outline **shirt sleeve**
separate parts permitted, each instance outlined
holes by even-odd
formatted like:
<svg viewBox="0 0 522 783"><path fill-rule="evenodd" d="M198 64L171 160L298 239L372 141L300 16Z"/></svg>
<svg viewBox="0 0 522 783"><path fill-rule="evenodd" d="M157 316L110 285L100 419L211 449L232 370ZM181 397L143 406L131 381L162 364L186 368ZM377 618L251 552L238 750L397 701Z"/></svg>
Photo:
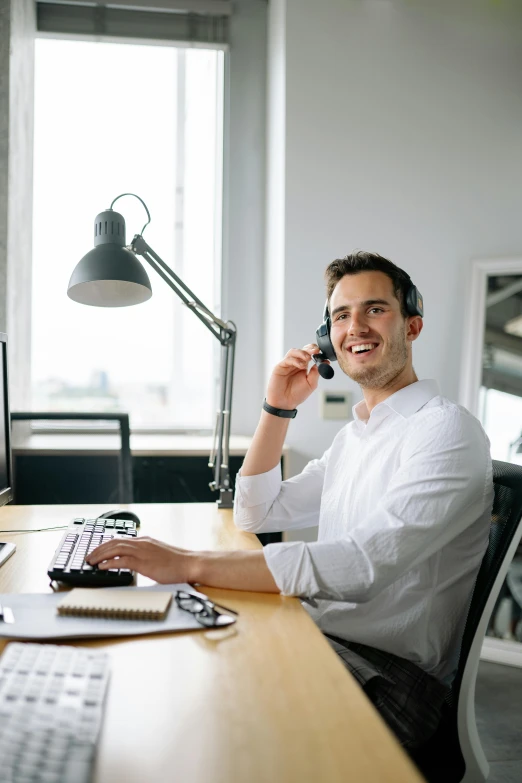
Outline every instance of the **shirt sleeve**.
<svg viewBox="0 0 522 783"><path fill-rule="evenodd" d="M320 459L310 461L299 476L283 481L280 464L264 474L242 477L239 471L236 481L234 508L234 520L237 527L249 532L275 532L310 527L318 525L320 507L324 477L329 451Z"/></svg>
<svg viewBox="0 0 522 783"><path fill-rule="evenodd" d="M429 417L404 449L402 463L375 508L361 524L348 532L340 541L298 542L266 545L263 551L268 566L282 594L360 603L369 601L404 574L444 547L490 508L493 496L492 469L487 438L476 418L458 411L450 416L437 411Z"/></svg>

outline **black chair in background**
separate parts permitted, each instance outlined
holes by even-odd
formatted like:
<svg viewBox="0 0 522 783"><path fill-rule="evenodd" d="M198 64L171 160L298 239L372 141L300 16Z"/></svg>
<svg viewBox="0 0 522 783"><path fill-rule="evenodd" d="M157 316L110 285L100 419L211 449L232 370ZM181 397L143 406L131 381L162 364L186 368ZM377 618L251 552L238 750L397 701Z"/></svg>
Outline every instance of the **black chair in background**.
<svg viewBox="0 0 522 783"><path fill-rule="evenodd" d="M117 460L117 471L114 456L95 452L90 457L87 452L82 461L69 459L66 453L55 455L51 452L39 457L38 453L16 456L14 460L14 502L25 504L53 503L133 503L133 491L132 461L130 447L130 427L128 414L119 413L35 412L11 412L11 421L16 422L45 420L50 421L115 421L119 424L120 448ZM88 428L84 434L90 435Z"/></svg>
<svg viewBox="0 0 522 783"><path fill-rule="evenodd" d="M422 748L409 754L429 783L485 783L489 773L489 767L480 742L475 719L475 686L481 649L491 615L508 570L522 535L522 466L493 460L494 498L488 548L482 562L471 599L461 646L457 673L447 700L445 715L434 737Z"/></svg>

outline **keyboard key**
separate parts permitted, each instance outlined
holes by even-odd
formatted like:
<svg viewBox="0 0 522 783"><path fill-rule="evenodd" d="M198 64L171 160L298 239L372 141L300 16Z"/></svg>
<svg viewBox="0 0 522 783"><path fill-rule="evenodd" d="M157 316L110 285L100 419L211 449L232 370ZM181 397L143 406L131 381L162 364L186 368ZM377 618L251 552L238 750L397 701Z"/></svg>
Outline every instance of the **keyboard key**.
<svg viewBox="0 0 522 783"><path fill-rule="evenodd" d="M100 518L96 520L86 520L83 526L76 522L70 523L75 525L74 532L71 528L66 532L51 564L48 570L50 579L78 586L108 586L127 585L132 583L134 573L129 569L121 569L101 570L86 563L86 557L100 545L117 537L137 537L135 523L129 520L104 520Z"/></svg>

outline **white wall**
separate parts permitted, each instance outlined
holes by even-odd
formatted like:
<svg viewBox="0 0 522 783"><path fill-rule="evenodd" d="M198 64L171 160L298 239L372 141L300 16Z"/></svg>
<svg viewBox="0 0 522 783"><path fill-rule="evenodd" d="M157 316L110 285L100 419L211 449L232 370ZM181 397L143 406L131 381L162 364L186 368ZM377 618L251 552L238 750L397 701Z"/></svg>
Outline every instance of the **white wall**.
<svg viewBox="0 0 522 783"><path fill-rule="evenodd" d="M269 158L279 155L284 162L284 315L281 340L286 349L312 341L324 302L323 270L329 261L356 248L371 249L386 255L409 272L425 298L425 328L414 350L414 363L419 377L437 377L445 394L457 399L469 261L476 256L520 255L522 247L522 3L514 2L493 3L488 0L417 0L413 2L393 0L272 0L269 37L278 36L278 57L269 61L269 84L276 83L281 67L281 35L286 43L283 61L285 85L284 150L269 149ZM339 425L319 419L317 395L304 404L289 431L288 442L298 457L291 462L294 470L327 448ZM338 371L329 388L354 388ZM269 93L269 107L279 100L280 93ZM278 144L278 134L272 128L271 145ZM268 210L268 237L273 230Z"/></svg>
<svg viewBox="0 0 522 783"><path fill-rule="evenodd" d="M263 284L265 185L266 29L267 16L265 0L236 0L230 23L230 51L227 74L229 99L226 109L226 125L225 132L228 136L225 158L224 248L223 257L224 278L221 315L236 322L238 332L231 426L234 434L253 434L263 396Z"/></svg>

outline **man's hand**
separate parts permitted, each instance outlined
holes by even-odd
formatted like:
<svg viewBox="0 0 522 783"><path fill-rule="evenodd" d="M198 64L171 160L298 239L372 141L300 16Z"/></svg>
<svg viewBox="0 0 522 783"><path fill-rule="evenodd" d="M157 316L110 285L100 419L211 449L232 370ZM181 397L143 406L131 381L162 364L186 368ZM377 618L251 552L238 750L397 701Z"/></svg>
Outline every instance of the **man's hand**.
<svg viewBox="0 0 522 783"><path fill-rule="evenodd" d="M309 344L300 349L291 349L275 367L271 375L266 394L267 403L276 408L291 410L295 409L311 395L318 385L319 373L315 363L308 369L312 356L321 351L316 344ZM268 472L276 466L280 460L285 437L290 419L278 417L264 411L250 447L241 468L241 477L257 475Z"/></svg>
<svg viewBox="0 0 522 783"><path fill-rule="evenodd" d="M191 584L198 583L210 586L233 589L277 593L279 590L267 565L262 551L198 552L181 549L147 537L142 537L129 540L115 539L98 546L86 559L89 564L96 565L102 570L113 568L128 568L163 584L186 582Z"/></svg>
<svg viewBox="0 0 522 783"><path fill-rule="evenodd" d="M291 349L282 360L275 367L270 378L266 395L267 404L275 407L290 410L295 408L307 399L313 391L317 388L319 375L315 362L309 370L308 367L312 356L320 352L319 347L315 344L309 344L300 349Z"/></svg>
<svg viewBox="0 0 522 783"><path fill-rule="evenodd" d="M113 568L127 568L140 573L160 583L167 584L193 581L193 568L196 553L171 546L159 541L146 537L141 537L129 540L114 539L103 544L95 549L86 559L89 564L96 565L102 570Z"/></svg>

